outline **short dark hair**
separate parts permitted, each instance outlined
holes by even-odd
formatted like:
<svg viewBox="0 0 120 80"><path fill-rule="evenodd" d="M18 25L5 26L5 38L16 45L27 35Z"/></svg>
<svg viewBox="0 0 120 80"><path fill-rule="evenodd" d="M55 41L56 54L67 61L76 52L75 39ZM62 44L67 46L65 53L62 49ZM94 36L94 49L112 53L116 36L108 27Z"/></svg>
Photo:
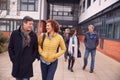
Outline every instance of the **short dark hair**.
<svg viewBox="0 0 120 80"><path fill-rule="evenodd" d="M71 29L70 32L70 36L73 36L74 32L75 34L76 29Z"/></svg>
<svg viewBox="0 0 120 80"><path fill-rule="evenodd" d="M34 21L34 19L29 16L25 16L22 21L22 26L23 24L23 23L27 23L29 21Z"/></svg>
<svg viewBox="0 0 120 80"><path fill-rule="evenodd" d="M59 32L60 26L59 28L59 23L55 20L49 19L45 22L47 23L51 23L51 25L55 32Z"/></svg>

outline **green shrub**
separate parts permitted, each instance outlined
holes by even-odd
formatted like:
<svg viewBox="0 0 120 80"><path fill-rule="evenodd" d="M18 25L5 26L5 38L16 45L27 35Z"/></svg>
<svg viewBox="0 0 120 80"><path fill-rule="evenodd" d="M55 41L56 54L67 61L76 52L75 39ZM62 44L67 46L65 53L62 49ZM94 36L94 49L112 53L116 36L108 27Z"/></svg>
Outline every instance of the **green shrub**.
<svg viewBox="0 0 120 80"><path fill-rule="evenodd" d="M6 37L0 32L0 53L1 53L7 50L7 48L8 38Z"/></svg>

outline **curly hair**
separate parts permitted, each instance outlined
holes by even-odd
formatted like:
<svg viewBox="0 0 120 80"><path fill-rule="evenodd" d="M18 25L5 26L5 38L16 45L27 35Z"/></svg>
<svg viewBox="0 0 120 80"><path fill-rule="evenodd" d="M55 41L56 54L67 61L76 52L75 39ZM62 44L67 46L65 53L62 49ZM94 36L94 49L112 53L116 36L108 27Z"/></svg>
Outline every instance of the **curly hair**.
<svg viewBox="0 0 120 80"><path fill-rule="evenodd" d="M59 28L60 30L59 25L59 23L55 20L49 19L45 22L47 23L51 23L51 25L55 32L59 32Z"/></svg>

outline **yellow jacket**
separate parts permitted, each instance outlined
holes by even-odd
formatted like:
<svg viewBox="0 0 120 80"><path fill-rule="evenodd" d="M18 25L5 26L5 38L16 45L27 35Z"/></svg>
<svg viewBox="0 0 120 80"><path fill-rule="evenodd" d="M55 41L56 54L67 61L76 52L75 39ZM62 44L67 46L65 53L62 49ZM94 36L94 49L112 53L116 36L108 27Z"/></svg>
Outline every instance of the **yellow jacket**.
<svg viewBox="0 0 120 80"><path fill-rule="evenodd" d="M47 62L53 62L60 56L65 53L66 49L64 41L62 37L62 36L57 33L54 33L53 37L50 39L49 40L48 35L46 32L46 36L43 43L43 49L41 48L42 38L43 35L40 35L39 37L38 44L38 48L39 54L43 57L41 58ZM58 52L57 51L58 45L60 48Z"/></svg>

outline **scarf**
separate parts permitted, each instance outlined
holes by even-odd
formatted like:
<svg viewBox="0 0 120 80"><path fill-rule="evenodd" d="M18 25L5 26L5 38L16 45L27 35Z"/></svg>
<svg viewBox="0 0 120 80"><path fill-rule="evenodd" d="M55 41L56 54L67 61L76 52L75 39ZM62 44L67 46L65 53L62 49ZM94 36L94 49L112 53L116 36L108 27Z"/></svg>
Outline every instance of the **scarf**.
<svg viewBox="0 0 120 80"><path fill-rule="evenodd" d="M31 40L30 35L29 35L31 31L26 31L22 28L24 27L21 27L22 36L23 40L23 47L28 46L30 46L30 42Z"/></svg>
<svg viewBox="0 0 120 80"><path fill-rule="evenodd" d="M70 39L68 49L69 54L73 55L76 59L77 58L78 50L78 44L77 37L75 36L74 36L70 37ZM74 39L74 44L72 44L73 42L73 37ZM74 46L74 53L72 47Z"/></svg>

